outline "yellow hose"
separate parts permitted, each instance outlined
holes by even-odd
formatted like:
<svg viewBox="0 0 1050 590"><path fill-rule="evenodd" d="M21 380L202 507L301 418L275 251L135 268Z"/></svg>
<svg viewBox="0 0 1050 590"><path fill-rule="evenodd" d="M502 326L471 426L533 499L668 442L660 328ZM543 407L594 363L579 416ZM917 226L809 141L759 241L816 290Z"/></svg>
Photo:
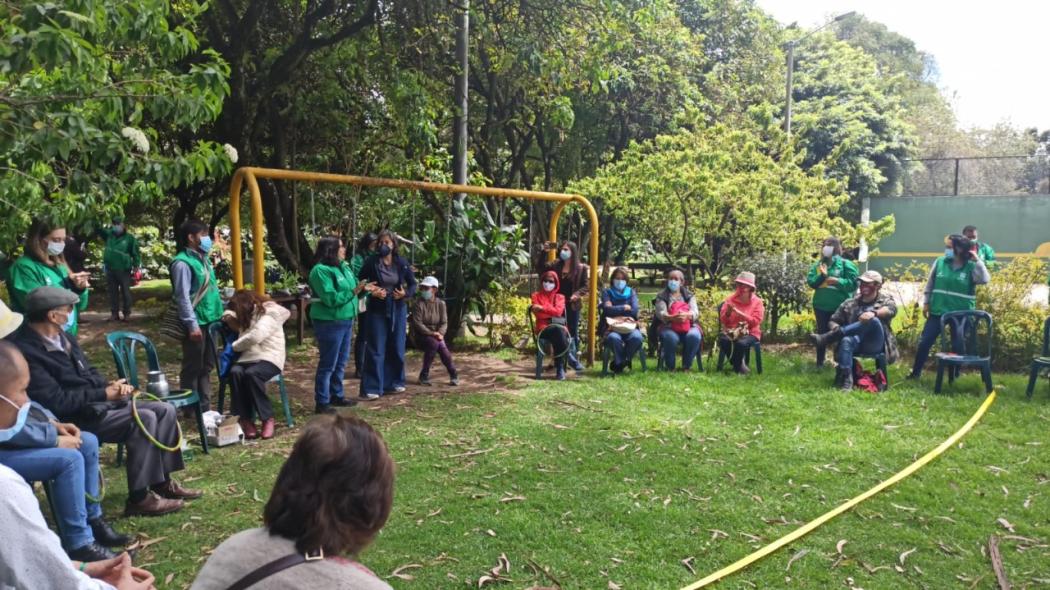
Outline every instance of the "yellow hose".
<svg viewBox="0 0 1050 590"><path fill-rule="evenodd" d="M906 478L936 458L966 435L981 418L997 397L993 390L987 397L981 406L966 424L940 445L890 478L794 531L730 565L709 575L695 583L682 588L682 590L698 590L746 567L804 536L839 515Z"/></svg>
<svg viewBox="0 0 1050 590"><path fill-rule="evenodd" d="M139 396L144 396L153 401L165 402L162 399L149 393L136 390L132 395L131 402L132 413L135 421L143 434L153 445L162 450L169 452L175 452L180 451L184 443L183 434L178 420L175 421L178 434L178 439L175 445L170 447L165 445L156 439L147 429L140 418L137 407L137 400Z"/></svg>

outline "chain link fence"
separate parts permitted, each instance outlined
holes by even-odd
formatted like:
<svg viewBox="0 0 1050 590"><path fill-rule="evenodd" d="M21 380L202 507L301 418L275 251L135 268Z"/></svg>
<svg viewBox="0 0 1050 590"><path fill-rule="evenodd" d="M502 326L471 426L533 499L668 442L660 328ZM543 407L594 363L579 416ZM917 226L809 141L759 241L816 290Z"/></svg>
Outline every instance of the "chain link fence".
<svg viewBox="0 0 1050 590"><path fill-rule="evenodd" d="M967 158L942 158L906 160L907 171L904 178L903 196L942 196L965 195L975 196L998 195L1050 195L1050 157L1043 155L1029 156L977 157Z"/></svg>

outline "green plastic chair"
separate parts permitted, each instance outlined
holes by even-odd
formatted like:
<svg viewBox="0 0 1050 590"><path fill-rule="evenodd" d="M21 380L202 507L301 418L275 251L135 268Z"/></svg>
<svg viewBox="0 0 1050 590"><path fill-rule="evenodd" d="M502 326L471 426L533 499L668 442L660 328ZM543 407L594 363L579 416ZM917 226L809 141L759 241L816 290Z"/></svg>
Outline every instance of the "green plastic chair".
<svg viewBox="0 0 1050 590"><path fill-rule="evenodd" d="M1044 326L1041 352L1040 356L1033 357L1029 381L1027 386L1026 393L1027 398L1030 400L1034 392L1035 385L1040 373L1043 369L1050 368L1050 318L1046 319Z"/></svg>
<svg viewBox="0 0 1050 590"><path fill-rule="evenodd" d="M287 389L283 377L283 373L279 373L267 383L276 383L278 386L287 426L290 428L294 426ZM221 322L215 322L209 326L209 333L216 344L213 348L215 358L214 363L217 374L220 370L220 362L221 352L226 343L223 335ZM228 384L228 378L219 375L218 404L218 412L223 414L226 388Z"/></svg>
<svg viewBox="0 0 1050 590"><path fill-rule="evenodd" d="M136 347L141 345L145 352L149 371L161 371L158 355L152 342L142 334L134 332L119 331L107 334L106 339L112 352L119 377L126 379L129 384L139 390L139 380L136 357ZM168 403L177 408L190 406L194 408L202 448L205 454L209 453L200 400L198 392L190 390L174 390L166 396L159 396L160 400ZM121 465L123 453L123 445L118 443L117 456L117 464Z"/></svg>

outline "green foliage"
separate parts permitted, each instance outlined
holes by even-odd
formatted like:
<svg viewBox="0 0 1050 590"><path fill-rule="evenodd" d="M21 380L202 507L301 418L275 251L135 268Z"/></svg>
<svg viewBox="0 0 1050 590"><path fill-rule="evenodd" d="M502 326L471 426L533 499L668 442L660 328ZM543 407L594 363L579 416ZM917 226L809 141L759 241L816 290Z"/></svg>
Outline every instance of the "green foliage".
<svg viewBox="0 0 1050 590"><path fill-rule="evenodd" d="M738 269L755 272L758 294L762 297L765 306L766 320L770 326L769 335L774 338L778 335L779 320L788 313L799 312L810 302L811 292L805 280L809 265L805 259L793 253L784 254L759 254L742 263Z"/></svg>
<svg viewBox="0 0 1050 590"><path fill-rule="evenodd" d="M894 277L894 281L883 286L882 290L893 296L898 305L898 310L892 325L900 348L914 350L925 323L922 307L922 290L925 285L929 272L929 265L916 262L912 262L908 264L894 264L883 274L888 277ZM903 302L911 300L906 306Z"/></svg>
<svg viewBox="0 0 1050 590"><path fill-rule="evenodd" d="M519 285L513 285L509 288L497 284L480 295L480 306L486 312L479 322L468 320L467 325L472 334L477 334L476 329L479 327L484 328L489 350L494 350L502 347L519 348L529 335L529 325L525 314L531 303L530 298L517 295Z"/></svg>
<svg viewBox="0 0 1050 590"><path fill-rule="evenodd" d="M1014 258L1009 264L997 268L990 283L977 289L977 308L990 312L994 321L995 336L993 344L993 362L999 367L1011 370L1022 370L1028 367L1032 357L1041 354L1043 324L1046 317L1046 308L1039 304L1034 305L1028 299L1032 286L1045 283L1047 273L1046 266L1041 259L1028 256Z"/></svg>
<svg viewBox="0 0 1050 590"><path fill-rule="evenodd" d="M102 213L122 212L127 203L150 204L161 200L168 191L185 184L228 174L233 166L219 143L198 140L187 148L175 148L170 141L180 133L192 133L218 116L227 88L228 65L212 50L201 50L189 26L202 8L193 3L179 3L176 15L167 1L110 2L95 0L0 3L0 29L7 42L0 46L0 126L6 131L0 135L0 199L13 214L0 218L0 247L10 247L32 218L47 213L67 223L83 221Z"/></svg>

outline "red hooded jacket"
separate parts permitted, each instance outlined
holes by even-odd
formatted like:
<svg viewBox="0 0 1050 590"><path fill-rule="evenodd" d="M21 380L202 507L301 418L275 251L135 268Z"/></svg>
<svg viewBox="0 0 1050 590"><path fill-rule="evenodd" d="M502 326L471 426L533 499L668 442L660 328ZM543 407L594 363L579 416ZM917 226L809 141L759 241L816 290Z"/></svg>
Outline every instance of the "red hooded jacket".
<svg viewBox="0 0 1050 590"><path fill-rule="evenodd" d="M559 292L560 282L557 272L548 271L541 274L540 289L531 295L531 304L541 306L543 310L533 312L536 319L534 332L538 333L551 324L551 318L564 316L565 308L565 297ZM549 279L555 283L555 289L549 293L542 290L542 282Z"/></svg>

